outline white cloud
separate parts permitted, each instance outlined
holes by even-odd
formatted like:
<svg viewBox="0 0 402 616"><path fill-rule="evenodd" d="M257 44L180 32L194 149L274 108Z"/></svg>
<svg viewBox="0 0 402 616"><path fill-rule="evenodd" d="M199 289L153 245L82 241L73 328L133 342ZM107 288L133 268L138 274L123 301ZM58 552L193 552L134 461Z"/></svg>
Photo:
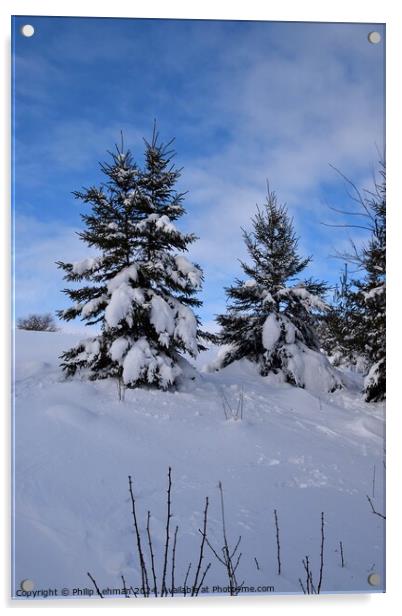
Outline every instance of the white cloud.
<svg viewBox="0 0 402 616"><path fill-rule="evenodd" d="M74 228L64 225L43 222L31 216L17 215L15 222L15 234L16 238L15 255L15 294L14 299L16 316L22 316L29 312L52 312L66 305L66 300L61 292L65 285L62 271L57 268L56 261L65 261L80 260L92 253L88 249L78 237Z"/></svg>

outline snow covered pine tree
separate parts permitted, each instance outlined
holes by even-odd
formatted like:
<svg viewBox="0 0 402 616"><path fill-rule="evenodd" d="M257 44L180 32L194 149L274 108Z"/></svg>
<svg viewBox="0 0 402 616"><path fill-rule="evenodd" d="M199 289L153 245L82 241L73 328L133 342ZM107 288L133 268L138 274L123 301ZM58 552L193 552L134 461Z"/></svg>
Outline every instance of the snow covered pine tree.
<svg viewBox="0 0 402 616"><path fill-rule="evenodd" d="M252 220L253 232L243 231L243 236L252 264L241 262L242 268L248 278L244 281L236 279L234 285L227 288L226 292L230 301L226 314L218 315L217 320L221 328L218 341L224 346L221 362L222 367L242 358L246 358L257 364L261 375L265 376L270 373L281 374L285 381L297 386L319 391L332 391L341 386L339 378L327 359L319 350L319 343L314 326L314 316L327 309L322 297L327 285L312 280L291 284L310 262L310 257L302 260L297 253L298 240L295 235L285 205L278 204L276 194L268 190L267 200L262 209L257 208L257 213Z"/></svg>
<svg viewBox="0 0 402 616"><path fill-rule="evenodd" d="M364 279L354 281L356 292L352 294L355 304L355 322L353 330L357 346L359 346L370 367L364 382L364 394L367 402L374 402L383 400L386 396L386 179L385 162L380 163L380 181L375 183L375 192L366 191L367 195L364 199L365 210L370 220L371 238L355 255L354 262L365 271Z"/></svg>
<svg viewBox="0 0 402 616"><path fill-rule="evenodd" d="M69 375L74 375L78 369L85 369L91 380L116 377L120 385L131 387L147 384L165 389L174 384L181 371L181 352L195 356L203 347L201 341L205 336L200 330L200 322L191 309L202 304L194 295L201 287L203 276L201 269L187 260L183 253L197 237L179 231L173 222L185 213L182 203L184 194L176 192L175 185L181 173L171 161L175 153L169 149L173 140L165 145L160 142L154 127L152 142L145 141L145 164L143 170L139 168L123 145L113 153L111 163L100 165L108 179L106 183L74 193L75 197L92 206L92 213L81 215L86 227L79 235L84 242L98 251L95 257L72 263L57 262L58 267L66 272L64 279L70 282L86 283L79 288L62 291L75 303L70 308L58 311L58 316L67 321L79 317L89 325L99 324L101 333L83 341L61 355L63 369Z"/></svg>
<svg viewBox="0 0 402 616"><path fill-rule="evenodd" d="M356 322L360 317L360 312L357 308L354 293L348 271L348 263L345 263L339 282L335 287L331 304L326 312L318 319L318 333L321 347L327 355L334 366L342 367L364 373L367 368L367 362L362 351L362 340L357 340Z"/></svg>
<svg viewBox="0 0 402 616"><path fill-rule="evenodd" d="M348 348L363 359L368 369L364 383L364 395L367 402L376 402L385 399L386 393L386 170L385 161L380 160L379 179L375 181L374 190L365 190L362 194L354 183L338 170L336 170L351 189L352 204L357 204L357 209L352 211L334 210L342 213L362 217L364 222L353 224L329 225L331 226L358 227L370 232L370 239L358 248L351 240L351 251L342 253L338 255L355 266L355 273L362 273L360 278L352 279L348 294L349 309L347 323L343 323L344 341Z"/></svg>

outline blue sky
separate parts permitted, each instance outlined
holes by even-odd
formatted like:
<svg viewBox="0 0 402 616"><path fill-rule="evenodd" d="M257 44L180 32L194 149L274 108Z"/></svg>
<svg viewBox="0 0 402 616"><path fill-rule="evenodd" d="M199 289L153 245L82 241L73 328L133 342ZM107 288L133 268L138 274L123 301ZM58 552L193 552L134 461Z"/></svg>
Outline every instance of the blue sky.
<svg viewBox="0 0 402 616"><path fill-rule="evenodd" d="M334 165L361 187L371 188L379 157L384 148L384 28L377 24L342 24L34 17L15 17L13 26L14 106L15 316L34 311L53 311L66 305L61 274L54 264L55 260L75 261L90 254L74 232L80 229L83 205L72 197L71 192L102 180L98 162L105 161L123 129L126 144L141 163L144 137L150 137L155 117L164 142L175 136L176 164L184 169L178 189L189 191L185 203L187 214L180 222L182 228L199 236L189 255L204 268L203 308L198 312L208 325L225 306L224 288L240 273L238 259L245 257L240 227L248 227L256 206L264 201L267 179L281 202L286 202L300 240L300 252L314 257L307 274L334 282L343 264L329 255L348 246L348 237L362 238L356 230L327 228L321 222L346 222L327 205L351 208L342 180L329 165ZM21 36L20 27L27 22L36 27L32 39ZM366 38L371 30L381 31L383 41L372 46ZM68 328L80 328L80 321Z"/></svg>

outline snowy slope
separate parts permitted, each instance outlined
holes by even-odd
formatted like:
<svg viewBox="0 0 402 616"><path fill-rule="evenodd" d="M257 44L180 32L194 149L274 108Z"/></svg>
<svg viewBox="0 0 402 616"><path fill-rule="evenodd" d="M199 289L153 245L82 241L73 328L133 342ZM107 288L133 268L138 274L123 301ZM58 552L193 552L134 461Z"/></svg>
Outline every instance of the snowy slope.
<svg viewBox="0 0 402 616"><path fill-rule="evenodd" d="M302 560L308 554L312 566L314 583L318 580L320 557L320 515L324 511L325 527L324 562L322 592L384 590L384 519L372 513L366 495L372 496L375 471L374 502L377 511L384 513L384 405L363 403L355 379L349 378L349 388L318 398L306 391L260 377L249 362L239 362L215 374L188 370L191 378L176 392L128 390L124 402L118 402L116 384L109 381L87 382L78 378L66 382L59 368L57 356L78 340L76 335L17 331L16 336L15 387L15 540L14 571L15 589L27 578L34 580L36 589L85 587L93 588L86 572L90 571L100 587L121 587L121 573L128 583L138 587L141 579L133 529L127 477L132 474L141 530L145 531L147 511L151 510L151 526L158 580L160 584L165 535L167 472L172 467L172 533L178 524L175 579L178 586L183 583L188 564L192 562L189 582L193 580L198 555L205 497L209 497L208 539L219 552L223 542L218 482L223 483L227 531L232 548L241 534L238 580L249 586L270 585L278 592L301 592L299 578L306 580ZM228 586L224 569L206 545L203 567L212 562L204 582L210 593L214 585ZM223 393L234 408L244 389L244 420L225 420L222 404ZM278 577L274 509L278 511L282 572ZM367 582L370 572L380 573L381 585L374 589ZM339 541L343 543L345 566L341 567ZM169 554L168 581L171 575Z"/></svg>

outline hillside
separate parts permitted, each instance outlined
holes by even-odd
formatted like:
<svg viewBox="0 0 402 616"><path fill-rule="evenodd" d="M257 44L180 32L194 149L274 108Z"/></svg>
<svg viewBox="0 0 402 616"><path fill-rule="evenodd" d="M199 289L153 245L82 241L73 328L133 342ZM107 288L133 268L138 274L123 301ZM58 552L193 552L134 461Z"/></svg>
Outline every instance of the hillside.
<svg viewBox="0 0 402 616"><path fill-rule="evenodd" d="M325 521L324 567L321 592L384 591L384 519L372 513L366 494L373 498L373 473L375 477L373 502L378 512L384 512L384 405L362 403L357 375L343 376L349 387L321 397L259 376L249 362L241 361L217 373L199 372L188 367L187 378L176 392L128 390L122 402L118 400L116 384L109 381L87 382L80 378L66 381L58 365L58 355L78 339L67 334L16 331L14 454L15 490L15 542L14 569L15 589L23 579L33 579L37 588L93 588L86 572L91 572L100 587L120 587L122 573L129 585L138 586L141 580L128 491L128 475L132 475L141 530L145 532L148 509L151 513L151 528L158 580L160 584L165 538L167 473L172 468L172 500L171 539L178 524L175 576L176 585L182 585L189 562L193 563L188 581L192 582L199 553L205 496L209 496L208 539L219 553L222 545L219 481L223 484L228 542L233 548L241 534L237 580L248 586L268 585L283 593L301 592L299 578L306 580L302 560L308 554L315 583L319 574L321 511ZM207 545L202 569L211 561L205 580L210 593L214 585L228 586L224 568ZM243 390L244 394L243 420L225 419L223 396L234 409ZM278 513L282 572L277 576L277 548L273 509ZM375 589L366 581L371 571L380 574L382 584ZM343 544L345 567L341 566L339 542ZM172 578L169 552L168 581ZM143 546L148 560L148 545Z"/></svg>

